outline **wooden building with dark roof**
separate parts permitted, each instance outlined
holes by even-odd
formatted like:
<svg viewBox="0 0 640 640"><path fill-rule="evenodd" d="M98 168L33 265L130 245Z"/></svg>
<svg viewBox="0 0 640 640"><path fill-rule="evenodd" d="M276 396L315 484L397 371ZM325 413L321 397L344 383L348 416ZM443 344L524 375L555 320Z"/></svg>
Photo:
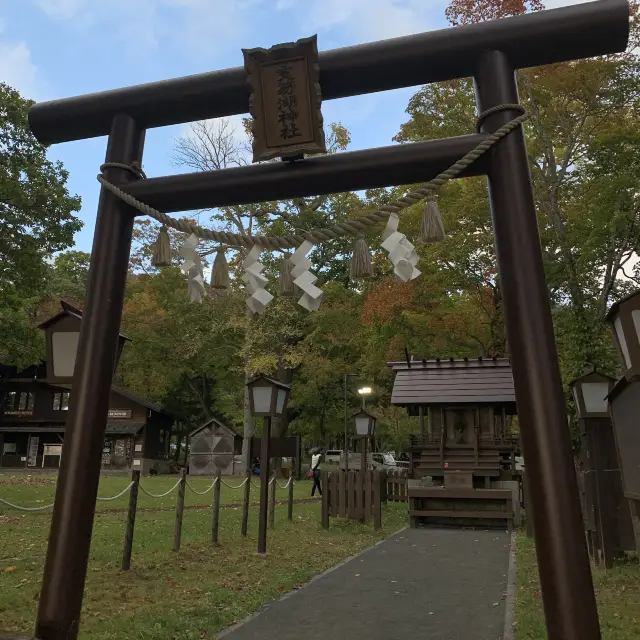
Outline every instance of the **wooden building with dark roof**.
<svg viewBox="0 0 640 640"><path fill-rule="evenodd" d="M410 438L410 461L413 478L432 476L436 482L444 481L444 477L450 472L466 472L472 475L474 487L489 487L492 479L510 478L510 472L515 469L515 459L518 443L510 434L511 419L516 412L515 392L510 362L506 358L442 359L427 360L414 358L388 364L396 373L391 400L392 404L406 407L410 414L420 416L421 435Z"/></svg>
<svg viewBox="0 0 640 640"><path fill-rule="evenodd" d="M65 381L73 371L82 315L80 310L62 301L60 312L40 325L45 334L47 359L39 364L20 371L15 367L0 365L0 468L58 468L64 449L65 425L73 386ZM143 473L168 473L170 469L169 446L173 421L172 415L158 405L117 386L112 386L102 456L103 470L139 470ZM122 335L119 337L118 358L127 339ZM54 344L57 351L56 370L51 362Z"/></svg>
<svg viewBox="0 0 640 640"><path fill-rule="evenodd" d="M212 418L189 434L189 475L206 475L213 476L219 471L224 475L244 474L245 470L245 465L242 458L242 447L243 437L232 428L216 418Z"/></svg>

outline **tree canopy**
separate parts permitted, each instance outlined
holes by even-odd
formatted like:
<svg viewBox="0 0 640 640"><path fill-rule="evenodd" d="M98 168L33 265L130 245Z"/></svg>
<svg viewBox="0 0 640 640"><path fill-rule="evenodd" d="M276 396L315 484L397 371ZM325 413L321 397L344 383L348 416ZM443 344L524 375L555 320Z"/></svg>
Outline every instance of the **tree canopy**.
<svg viewBox="0 0 640 640"><path fill-rule="evenodd" d="M40 357L41 347L38 332L33 330L34 305L47 291L50 262L53 255L72 246L75 232L83 225L74 213L80 210L80 199L69 194L66 185L68 175L61 163L48 161L45 147L38 142L29 129L27 114L32 102L21 97L19 92L0 82L0 362L26 364Z"/></svg>
<svg viewBox="0 0 640 640"><path fill-rule="evenodd" d="M348 266L352 239L317 245L309 256L326 296L317 312L307 313L291 298L277 295L261 317L247 313L241 277L242 251L228 251L232 287L224 296L209 287L202 305L188 303L184 277L177 267L153 268L150 247L160 227L146 220L138 220L121 329L134 340L123 352L117 381L173 410L183 433L214 415L250 435L253 428L244 397L244 382L255 373L269 374L293 385L288 414L275 430L303 434L306 443L340 444L344 418L344 380L347 375L347 414L358 409L357 383L369 383L376 391L367 406L378 415L378 447L400 449L418 421L389 403L393 376L386 362L404 358L406 352L424 357L509 356L499 283L510 274L500 273L496 259L485 179L467 178L447 184L438 195L448 237L442 244L418 246L422 276L408 283L397 281L379 244L379 228L368 236L375 275L366 281L351 281ZM619 364L603 317L611 303L639 285L638 248L640 241L640 155L640 61L638 55L638 12L635 6L631 16L632 36L628 51L622 54L525 70L516 75L523 104L532 115L525 128L542 247L564 382L595 366L608 373L617 374ZM79 202L66 193L64 169L47 161L44 150L28 136L24 114L27 103L8 88L2 88L4 130L12 146L3 146L2 219L3 291L1 310L41 309L58 294L82 303L89 256L73 251L52 255L70 246ZM197 214L217 228L243 233L284 234L352 219L402 194L404 187L217 209ZM394 138L398 144L470 133L474 130L475 106L471 81L464 79L420 87L409 101L406 120ZM174 162L191 170L214 170L246 163L245 141L225 120L197 123L175 143ZM453 26L543 9L540 0L452 0L445 14ZM326 129L330 153L340 153L350 146L349 130L337 122ZM417 204L402 214L401 231L416 238L423 207ZM262 259L274 295L281 254L264 253ZM202 242L199 251L210 269L215 244ZM182 234L171 232L172 251L177 260ZM28 344L28 338L15 330L15 344ZM2 341L3 357L11 350Z"/></svg>

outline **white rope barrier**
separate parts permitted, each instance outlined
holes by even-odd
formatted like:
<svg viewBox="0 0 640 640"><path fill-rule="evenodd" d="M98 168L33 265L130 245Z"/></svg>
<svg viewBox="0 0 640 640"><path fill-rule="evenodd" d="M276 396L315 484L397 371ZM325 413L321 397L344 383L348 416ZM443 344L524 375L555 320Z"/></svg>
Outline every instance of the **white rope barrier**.
<svg viewBox="0 0 640 640"><path fill-rule="evenodd" d="M213 481L211 485L210 485L203 491L198 491L194 488L187 482L186 484L187 486L194 494L199 495L204 495L211 491L215 485L218 479L216 476Z"/></svg>
<svg viewBox="0 0 640 640"><path fill-rule="evenodd" d="M0 503L4 504L7 506L17 510L24 511L40 511L52 508L53 507L53 503L44 506L34 507L23 507L9 502L1 498L0 499Z"/></svg>
<svg viewBox="0 0 640 640"><path fill-rule="evenodd" d="M111 501L115 500L119 498L123 495L130 490L134 483L134 481L131 481L129 485L118 494L112 497L106 498L104 498L97 496L97 500L100 501Z"/></svg>
<svg viewBox="0 0 640 640"><path fill-rule="evenodd" d="M284 486L282 486L276 482L277 486L281 489L285 489L288 487L292 480L292 478L290 478ZM251 483L254 488L258 488L261 486L260 485L253 482L253 479ZM271 485L274 481L274 477L270 478L270 479L268 484Z"/></svg>
<svg viewBox="0 0 640 640"><path fill-rule="evenodd" d="M248 478L244 478L246 479L240 484L236 486L231 485L226 482L222 479L222 484L227 487L233 490L236 490L244 486L247 482Z"/></svg>
<svg viewBox="0 0 640 640"><path fill-rule="evenodd" d="M11 503L1 498L0 503L17 510L24 511L42 511L52 508L54 504L35 507L25 507ZM148 491L140 483L139 487L147 496L154 498L160 498L165 497L174 491L179 485L181 480L179 479L174 486L164 493L160 494L154 494ZM134 483L132 480L121 492L114 496L105 498L97 496L97 500L105 502L113 501L121 497L130 490ZM198 491L187 482L186 485L194 494L200 495L204 495L211 491L219 478L215 478L210 486L203 491ZM250 478L245 478L241 484L234 486L221 479L222 484L230 489L235 490L242 488ZM282 486L276 482L277 487L281 489L286 489L292 481L290 477L286 484ZM252 481L251 484L256 488L260 487ZM268 484L271 485L275 479L271 478Z"/></svg>
<svg viewBox="0 0 640 640"><path fill-rule="evenodd" d="M139 485L140 489L148 496L154 498L161 498L166 496L173 492L179 485L182 479L180 478L173 487L164 493L160 494L153 494L145 489L142 484Z"/></svg>
<svg viewBox="0 0 640 640"><path fill-rule="evenodd" d="M1 498L0 499L0 503L4 504L9 507L17 510L31 512L47 510L53 507L54 503L47 505L35 507L25 507L18 505L12 503ZM134 483L132 480L129 485L118 494L112 497L104 498L97 496L97 501L111 501L115 500L119 498L123 495L130 490Z"/></svg>

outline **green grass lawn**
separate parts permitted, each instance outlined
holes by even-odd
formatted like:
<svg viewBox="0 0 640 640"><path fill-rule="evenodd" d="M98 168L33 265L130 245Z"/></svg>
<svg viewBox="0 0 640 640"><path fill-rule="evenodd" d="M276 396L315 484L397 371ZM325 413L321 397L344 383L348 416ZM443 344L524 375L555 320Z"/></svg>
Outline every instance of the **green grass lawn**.
<svg viewBox="0 0 640 640"><path fill-rule="evenodd" d="M637 557L631 557L617 563L613 568L608 570L598 567L592 568L603 640L637 640L640 636L640 565ZM517 592L516 613L516 640L543 640L547 637L543 614L534 543L522 533L518 533L516 551Z"/></svg>
<svg viewBox="0 0 640 640"><path fill-rule="evenodd" d="M127 638L180 640L214 638L216 631L251 614L262 604L389 535L406 524L406 503L390 503L383 508L383 530L374 533L372 526L333 518L328 532L320 527L320 502L294 504L294 522L288 522L286 504L276 508L275 530L269 530L267 558L257 556L257 508L251 508L248 538L240 537L241 509L232 505L242 501L242 489L232 490L222 486L222 503L228 505L220 513L220 544L215 548L210 542L211 520L211 493L200 497L187 490L186 505L202 507L185 511L181 552L171 552L176 492L156 500L140 494L131 571L119 571L128 500L126 496L109 503L99 503L95 521L80 633L80 637L100 639ZM32 632L50 523L50 511L31 513L16 512L0 505L0 628L5 631ZM55 476L16 476L0 475L0 497L24 506L38 506L52 502L55 489ZM101 479L99 496L113 496L129 484L126 477L106 476ZM163 493L177 481L175 477L142 478L142 483L153 493ZM312 483L305 481L296 484L295 498L309 498ZM197 490L203 490L211 480L190 477L189 481ZM258 499L258 490L252 487L252 502ZM279 490L279 499L286 499L286 490ZM241 480L235 478L227 481L237 486Z"/></svg>

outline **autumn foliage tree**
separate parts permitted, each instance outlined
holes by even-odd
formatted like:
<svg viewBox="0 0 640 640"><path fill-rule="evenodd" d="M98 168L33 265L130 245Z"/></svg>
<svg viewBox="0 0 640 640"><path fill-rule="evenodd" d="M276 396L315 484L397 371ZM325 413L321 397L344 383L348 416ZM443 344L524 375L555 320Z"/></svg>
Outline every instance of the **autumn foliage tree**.
<svg viewBox="0 0 640 640"><path fill-rule="evenodd" d="M603 318L609 303L629 291L629 279L637 276L629 266L634 263L640 241L640 211L638 207L636 162L629 154L640 127L640 64L638 56L638 10L634 5L631 17L631 40L626 53L518 71L517 77L522 100L531 116L525 128L543 251L564 373L567 379L581 374L585 367L597 365L606 370L615 371L615 359ZM464 184L449 185L440 193L449 239L441 246L424 250L448 279L470 294L484 292L478 302L483 308L490 299L496 312L494 327L501 325L499 278L509 276L497 272L484 180L473 179ZM471 80L463 79L423 87L413 96L408 106L409 120L403 124L396 139L403 142L471 132L475 116L475 104ZM542 3L511 0L453 0L445 13L452 25L469 24L543 9Z"/></svg>
<svg viewBox="0 0 640 640"><path fill-rule="evenodd" d="M491 20L523 14L532 11L538 11L544 9L544 4L539 0L452 0L445 12L446 19L454 26Z"/></svg>

